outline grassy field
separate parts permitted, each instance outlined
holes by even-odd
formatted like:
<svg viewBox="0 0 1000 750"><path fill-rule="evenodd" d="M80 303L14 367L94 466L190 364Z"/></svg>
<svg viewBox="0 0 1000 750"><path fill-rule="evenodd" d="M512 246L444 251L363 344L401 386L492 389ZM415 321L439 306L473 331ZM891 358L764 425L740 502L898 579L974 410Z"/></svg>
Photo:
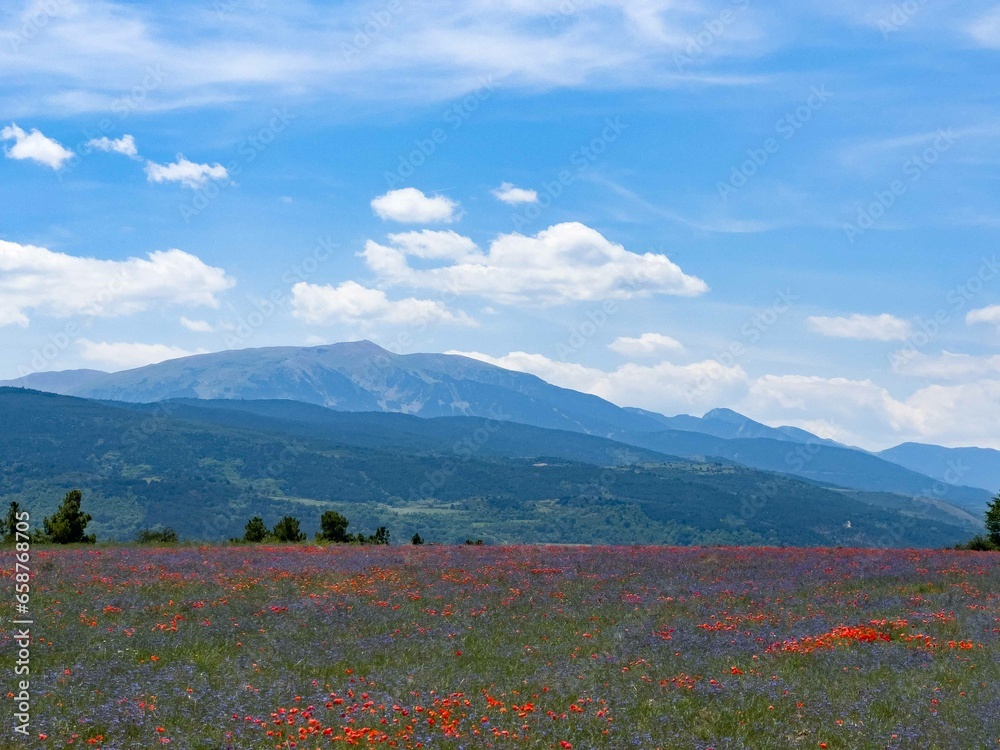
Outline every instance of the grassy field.
<svg viewBox="0 0 1000 750"><path fill-rule="evenodd" d="M321 748L344 745L413 748L846 748L988 748L1000 743L1000 555L963 552L702 548L213 546L175 548L103 547L32 552L31 734L15 735L8 715L0 747L130 749L168 745L199 750L231 748ZM3 675L14 692L13 552L0 557L7 592L0 606Z"/></svg>

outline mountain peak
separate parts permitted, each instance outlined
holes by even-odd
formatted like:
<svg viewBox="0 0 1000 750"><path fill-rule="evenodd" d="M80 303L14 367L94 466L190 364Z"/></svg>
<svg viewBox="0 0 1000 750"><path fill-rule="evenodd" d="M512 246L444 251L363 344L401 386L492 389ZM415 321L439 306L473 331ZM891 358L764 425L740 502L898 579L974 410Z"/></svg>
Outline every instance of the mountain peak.
<svg viewBox="0 0 1000 750"><path fill-rule="evenodd" d="M345 351L353 353L362 353L375 354L382 353L389 354L390 352L371 341L367 339L362 340L336 343L324 344L319 345L311 348L318 350L334 350Z"/></svg>
<svg viewBox="0 0 1000 750"><path fill-rule="evenodd" d="M723 421L735 424L742 424L750 422L756 423L746 416L727 408L715 408L705 413L702 419Z"/></svg>

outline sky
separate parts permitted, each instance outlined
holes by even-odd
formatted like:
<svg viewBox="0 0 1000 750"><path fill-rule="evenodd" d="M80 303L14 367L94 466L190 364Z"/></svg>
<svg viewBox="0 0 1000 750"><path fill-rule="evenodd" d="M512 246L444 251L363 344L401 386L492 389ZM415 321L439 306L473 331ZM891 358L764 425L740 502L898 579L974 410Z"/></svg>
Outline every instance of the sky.
<svg viewBox="0 0 1000 750"><path fill-rule="evenodd" d="M42 370L123 369L204 351L369 339L394 352L458 352L608 399L670 415L728 407L771 425L788 424L874 451L905 441L1000 447L1000 3L978 1L841 2L724 0L503 0L340 2L33 0L0 8L0 380Z"/></svg>

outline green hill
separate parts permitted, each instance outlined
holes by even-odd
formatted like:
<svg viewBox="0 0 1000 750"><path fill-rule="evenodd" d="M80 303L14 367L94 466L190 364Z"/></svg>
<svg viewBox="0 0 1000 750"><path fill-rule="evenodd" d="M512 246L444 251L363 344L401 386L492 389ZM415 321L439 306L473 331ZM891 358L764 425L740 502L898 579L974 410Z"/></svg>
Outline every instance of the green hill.
<svg viewBox="0 0 1000 750"><path fill-rule="evenodd" d="M131 538L138 528L159 524L173 526L183 538L222 539L241 534L247 518L260 514L270 524L286 513L298 516L311 534L323 509L336 508L352 519L352 529L369 531L386 524L398 542L417 532L430 541L453 542L479 537L489 542L516 542L940 546L967 539L977 528L977 520L948 504L929 506L905 497L825 488L792 477L720 463L685 461L590 436L472 418L422 419L382 413L342 415L287 403L228 402L231 408L209 402L121 405L4 387L0 393L5 429L0 435L0 503L17 500L30 509L37 525L69 488L81 488L99 538Z"/></svg>

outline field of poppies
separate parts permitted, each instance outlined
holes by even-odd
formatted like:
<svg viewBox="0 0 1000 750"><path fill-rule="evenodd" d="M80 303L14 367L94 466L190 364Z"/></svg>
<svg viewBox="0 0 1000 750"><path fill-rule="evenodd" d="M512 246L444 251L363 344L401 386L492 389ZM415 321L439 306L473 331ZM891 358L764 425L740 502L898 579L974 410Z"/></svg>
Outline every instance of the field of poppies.
<svg viewBox="0 0 1000 750"><path fill-rule="evenodd" d="M713 548L232 546L168 548L112 547L35 550L32 556L31 728L29 737L14 733L7 713L0 747L133 749L172 744L183 749L368 747L427 748L529 747L552 748L979 748L1000 747L1000 555L968 552ZM14 559L10 551L1 558L6 594L0 606L3 674L14 698Z"/></svg>

